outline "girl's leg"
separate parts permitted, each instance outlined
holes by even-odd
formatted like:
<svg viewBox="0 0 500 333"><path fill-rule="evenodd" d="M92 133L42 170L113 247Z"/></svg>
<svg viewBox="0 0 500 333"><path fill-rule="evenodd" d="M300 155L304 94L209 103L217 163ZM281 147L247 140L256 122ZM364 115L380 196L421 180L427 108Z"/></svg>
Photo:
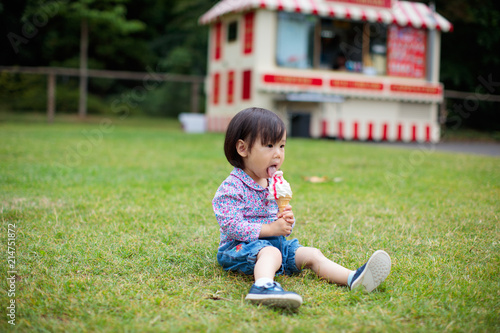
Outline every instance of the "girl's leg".
<svg viewBox="0 0 500 333"><path fill-rule="evenodd" d="M308 268L313 270L318 276L327 280L327 281L341 285L347 285L349 275L352 271L326 258L319 249L309 247L299 247L295 254L295 261L298 268Z"/></svg>
<svg viewBox="0 0 500 333"><path fill-rule="evenodd" d="M282 262L282 256L280 251L276 248L272 246L267 246L260 250L257 256L257 261L254 268L254 275L255 281L261 278L269 278L272 280L274 280L275 273L278 271L281 266Z"/></svg>
<svg viewBox="0 0 500 333"><path fill-rule="evenodd" d="M276 273L280 268L282 263L282 254L278 249L272 246L268 246L263 248L259 251L254 269L255 284L251 288L245 299L251 302L265 305L296 309L302 304L302 297L294 292L285 291L278 283L274 282L274 277Z"/></svg>

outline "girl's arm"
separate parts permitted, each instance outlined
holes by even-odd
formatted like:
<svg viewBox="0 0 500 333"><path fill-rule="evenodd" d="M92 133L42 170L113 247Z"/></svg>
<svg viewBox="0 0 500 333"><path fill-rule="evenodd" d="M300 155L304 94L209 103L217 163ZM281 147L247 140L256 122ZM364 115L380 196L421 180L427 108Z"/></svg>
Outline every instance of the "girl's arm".
<svg viewBox="0 0 500 333"><path fill-rule="evenodd" d="M220 231L232 239L246 242L258 240L261 230L261 223L250 223L244 218L243 213L245 206L245 200L238 190L229 186L223 191L218 191L213 200L213 207L216 218L220 226Z"/></svg>

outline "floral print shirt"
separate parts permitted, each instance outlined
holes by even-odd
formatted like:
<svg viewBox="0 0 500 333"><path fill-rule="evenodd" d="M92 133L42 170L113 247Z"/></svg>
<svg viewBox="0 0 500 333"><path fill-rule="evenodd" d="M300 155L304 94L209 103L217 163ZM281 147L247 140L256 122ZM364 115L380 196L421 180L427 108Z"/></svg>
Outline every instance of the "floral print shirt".
<svg viewBox="0 0 500 333"><path fill-rule="evenodd" d="M258 240L262 224L269 224L277 220L278 206L275 200L266 200L270 190L259 185L248 175L242 170L238 168L234 168L230 175L221 184L216 193L212 202L215 215L220 227L220 242L219 247L234 240L248 242Z"/></svg>

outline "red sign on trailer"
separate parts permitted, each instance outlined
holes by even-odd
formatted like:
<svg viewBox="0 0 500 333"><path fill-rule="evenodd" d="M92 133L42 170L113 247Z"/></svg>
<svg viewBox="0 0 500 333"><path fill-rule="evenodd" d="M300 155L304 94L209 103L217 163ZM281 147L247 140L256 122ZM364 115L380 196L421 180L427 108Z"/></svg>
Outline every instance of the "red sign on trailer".
<svg viewBox="0 0 500 333"><path fill-rule="evenodd" d="M426 39L426 34L424 30L418 29L411 27L401 27L393 25L389 28L388 57L388 76L397 76L419 78L423 78L425 75Z"/></svg>
<svg viewBox="0 0 500 333"><path fill-rule="evenodd" d="M441 95L442 93L442 87L438 86L421 86L409 85L395 84L391 84L389 89L393 92L399 93L422 94L437 95Z"/></svg>
<svg viewBox="0 0 500 333"><path fill-rule="evenodd" d="M306 77L300 77L284 75L271 75L267 74L263 76L263 81L267 83L289 84L294 85L301 85L318 86L322 86L323 82L322 78Z"/></svg>
<svg viewBox="0 0 500 333"><path fill-rule="evenodd" d="M383 90L383 84L381 83L363 81L341 80L331 80L330 82L330 86L334 88L352 88L357 89L378 90Z"/></svg>

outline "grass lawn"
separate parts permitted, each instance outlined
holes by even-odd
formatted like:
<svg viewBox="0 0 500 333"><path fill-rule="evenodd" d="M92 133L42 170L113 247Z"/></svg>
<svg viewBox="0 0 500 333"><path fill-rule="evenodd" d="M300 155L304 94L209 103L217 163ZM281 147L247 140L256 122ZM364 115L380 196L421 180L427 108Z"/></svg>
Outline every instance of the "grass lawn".
<svg viewBox="0 0 500 333"><path fill-rule="evenodd" d="M48 126L41 119L27 122L0 116L0 207L2 264L0 270L2 276L0 331L45 332L326 332L344 331L365 332L500 332L500 158L440 153L429 148L407 150L354 143L320 140L288 139L287 158L282 170L294 191L293 205L297 223L293 236L306 245L320 248L326 256L349 268L356 269L377 249L385 249L394 260L391 275L375 292L368 294L329 284L307 271L296 276L276 278L284 287L303 295L304 303L297 313L255 306L243 300L252 283L251 277L224 272L215 260L219 234L211 203L215 190L232 169L226 161L222 150L223 134L183 134L175 121L93 118L83 124L65 120ZM15 326L9 325L8 308L15 299ZM329 182L309 183L303 177L326 176ZM10 270L16 271L15 280L7 280ZM9 268L9 252L16 265Z"/></svg>

